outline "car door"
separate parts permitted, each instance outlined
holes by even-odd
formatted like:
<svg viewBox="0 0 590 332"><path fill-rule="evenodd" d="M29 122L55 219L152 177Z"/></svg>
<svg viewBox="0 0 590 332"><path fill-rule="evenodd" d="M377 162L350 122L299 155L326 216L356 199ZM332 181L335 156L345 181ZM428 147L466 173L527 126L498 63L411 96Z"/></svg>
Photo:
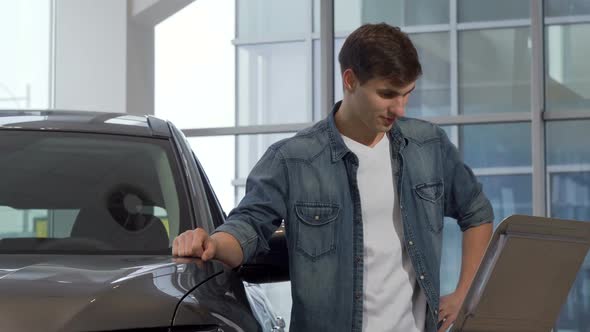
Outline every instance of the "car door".
<svg viewBox="0 0 590 332"><path fill-rule="evenodd" d="M198 259L181 259L189 269L199 269L206 268L211 269L214 274L210 279L191 289L179 304L174 320L174 325L193 325L195 317L190 313L195 311L202 312L210 312L213 317L218 317L220 326L226 331L242 329L248 331L259 330L260 328L249 304L244 286L236 271L224 266L218 262L203 262ZM184 136L177 128L170 124L170 128L173 135L173 139L183 166L191 201L194 219L191 224L193 229L199 227L205 229L208 233L212 233L216 227L224 223L225 215L203 169Z"/></svg>
<svg viewBox="0 0 590 332"><path fill-rule="evenodd" d="M233 294L239 303L232 304L241 308L231 310L241 311L243 306L248 309L247 320L254 316L259 323L262 331L283 332L285 325L284 320L278 316L272 304L274 302L266 289L265 285L259 284L260 280L277 279L269 276L281 275L280 279L283 280L288 273L288 262L281 251L281 255L273 255L279 257L281 264L275 264L275 259L268 259L274 256L269 255L252 264L247 264L239 269L226 269L223 273L216 276L214 281L207 283L207 287L196 289L200 292L209 287L209 294L212 294L211 290L215 288L221 296L222 284ZM176 141L182 157L187 168L186 172L191 183L187 186L192 190L193 201L196 218L194 226L204 228L209 234L217 227L224 223L226 215L221 206L206 174L201 164L182 133L171 124L171 130ZM273 238L271 248L275 247L286 248L284 241L284 232L280 231ZM247 274L249 282L245 282L240 278ZM208 211L197 211L204 208ZM215 283L218 287L211 287ZM280 295L284 295L284 289Z"/></svg>

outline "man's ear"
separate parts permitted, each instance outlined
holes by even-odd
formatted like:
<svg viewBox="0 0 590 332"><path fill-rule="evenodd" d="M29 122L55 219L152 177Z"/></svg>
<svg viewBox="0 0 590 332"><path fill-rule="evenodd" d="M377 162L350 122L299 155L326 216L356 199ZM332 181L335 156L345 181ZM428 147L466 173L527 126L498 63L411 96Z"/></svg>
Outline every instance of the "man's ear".
<svg viewBox="0 0 590 332"><path fill-rule="evenodd" d="M358 84L358 80L353 70L349 68L342 73L342 77L343 87L345 91L350 92L354 92L354 91Z"/></svg>

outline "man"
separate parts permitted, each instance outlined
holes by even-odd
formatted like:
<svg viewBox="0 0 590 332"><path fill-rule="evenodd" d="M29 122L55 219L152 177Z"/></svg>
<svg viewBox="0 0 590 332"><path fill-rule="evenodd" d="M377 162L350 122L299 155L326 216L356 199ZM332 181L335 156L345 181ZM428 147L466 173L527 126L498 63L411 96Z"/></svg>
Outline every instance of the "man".
<svg viewBox="0 0 590 332"><path fill-rule="evenodd" d="M440 128L427 122L403 117L408 98L422 72L417 53L406 33L385 24L361 26L347 38L339 55L344 93L343 101L336 104L327 118L293 137L276 143L269 148L248 177L245 197L229 215L227 221L209 237L202 229L185 232L174 240L173 255L200 257L204 260L217 259L235 268L268 248L267 240L284 220L288 244L293 306L290 331L429 331L446 331L456 317L491 235L493 215L492 209L470 169L460 159L459 153ZM463 232L463 254L460 280L455 292L439 299L439 275L444 215L456 218Z"/></svg>

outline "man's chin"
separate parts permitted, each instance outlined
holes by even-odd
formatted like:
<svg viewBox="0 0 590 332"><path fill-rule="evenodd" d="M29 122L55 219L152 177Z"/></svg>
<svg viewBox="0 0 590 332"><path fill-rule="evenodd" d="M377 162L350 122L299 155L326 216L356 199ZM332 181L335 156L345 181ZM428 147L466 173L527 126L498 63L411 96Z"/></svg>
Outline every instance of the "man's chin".
<svg viewBox="0 0 590 332"><path fill-rule="evenodd" d="M395 122L395 120L392 124L388 125L382 125L377 128L378 131L381 132L385 133L389 132L392 128Z"/></svg>

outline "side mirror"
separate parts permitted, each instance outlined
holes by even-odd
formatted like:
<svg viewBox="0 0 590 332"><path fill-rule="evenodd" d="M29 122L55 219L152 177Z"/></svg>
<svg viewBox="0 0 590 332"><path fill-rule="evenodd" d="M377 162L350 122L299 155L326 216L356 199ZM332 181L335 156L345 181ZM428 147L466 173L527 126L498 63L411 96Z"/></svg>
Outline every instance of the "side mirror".
<svg viewBox="0 0 590 332"><path fill-rule="evenodd" d="M245 281L251 283L267 283L287 281L290 280L289 273L289 265L287 241L285 235L285 231L282 225L272 236L269 242L270 251L265 254L257 256L252 262L242 265L238 271L238 275Z"/></svg>

